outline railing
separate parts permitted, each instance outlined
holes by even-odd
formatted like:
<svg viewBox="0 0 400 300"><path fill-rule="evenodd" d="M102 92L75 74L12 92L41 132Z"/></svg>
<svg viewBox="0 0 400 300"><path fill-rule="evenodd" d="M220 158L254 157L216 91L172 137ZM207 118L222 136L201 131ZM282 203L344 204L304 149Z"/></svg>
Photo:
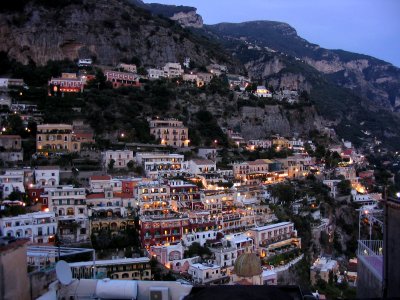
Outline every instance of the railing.
<svg viewBox="0 0 400 300"><path fill-rule="evenodd" d="M383 240L359 240L358 243L357 257L359 262L358 263L367 268L375 276L378 281L382 282L383 276Z"/></svg>
<svg viewBox="0 0 400 300"><path fill-rule="evenodd" d="M381 240L359 240L358 243L358 247L357 254L361 256L383 256L383 241Z"/></svg>

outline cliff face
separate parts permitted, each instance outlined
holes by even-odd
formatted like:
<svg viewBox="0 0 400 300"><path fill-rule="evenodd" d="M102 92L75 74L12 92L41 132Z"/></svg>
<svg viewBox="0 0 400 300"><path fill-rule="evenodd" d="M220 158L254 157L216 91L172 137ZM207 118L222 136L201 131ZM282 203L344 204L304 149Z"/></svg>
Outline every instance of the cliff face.
<svg viewBox="0 0 400 300"><path fill-rule="evenodd" d="M196 13L196 11L191 11L186 13L184 12L179 12L174 14L171 18L173 20L177 21L184 27L202 28L203 26L203 20L201 16Z"/></svg>
<svg viewBox="0 0 400 300"><path fill-rule="evenodd" d="M229 65L229 57L223 54L223 50L210 51L209 46L202 43L201 39L195 38L191 34L175 24L175 22L153 16L141 8L121 0L108 1L104 0L82 0L80 4L68 4L57 8L40 5L33 1L28 2L20 11L1 11L0 16L0 51L7 52L10 57L25 64L31 60L40 65L44 64L49 60L74 59L92 57L100 64L115 65L122 59L129 59L133 57L139 57L144 65L151 65L158 66L168 62L176 62L183 61L184 57L191 57L192 61L204 66L211 61L218 61L225 60L224 63Z"/></svg>
<svg viewBox="0 0 400 300"><path fill-rule="evenodd" d="M242 107L240 110L240 118L236 120L231 118L230 125L234 128L240 126L243 137L255 139L264 138L272 134L279 134L283 136L290 136L294 133L303 134L308 134L310 130L321 129L322 127L322 120L313 107L304 107L300 110L296 109L285 109L281 106L278 105L266 106L264 108L254 107Z"/></svg>

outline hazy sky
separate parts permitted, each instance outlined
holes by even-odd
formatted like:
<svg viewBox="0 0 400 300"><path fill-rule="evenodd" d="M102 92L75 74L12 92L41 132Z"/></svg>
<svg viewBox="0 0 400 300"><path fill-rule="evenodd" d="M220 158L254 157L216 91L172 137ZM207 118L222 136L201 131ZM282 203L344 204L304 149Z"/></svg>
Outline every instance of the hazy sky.
<svg viewBox="0 0 400 300"><path fill-rule="evenodd" d="M206 24L213 24L221 22L239 22L255 20L270 20L286 22L295 28L300 36L323 47L331 49L341 49L370 55L387 61L400 67L400 0L249 0L245 1L235 0L155 0L151 1L145 0L146 3L156 2L166 4L185 5L197 7Z"/></svg>

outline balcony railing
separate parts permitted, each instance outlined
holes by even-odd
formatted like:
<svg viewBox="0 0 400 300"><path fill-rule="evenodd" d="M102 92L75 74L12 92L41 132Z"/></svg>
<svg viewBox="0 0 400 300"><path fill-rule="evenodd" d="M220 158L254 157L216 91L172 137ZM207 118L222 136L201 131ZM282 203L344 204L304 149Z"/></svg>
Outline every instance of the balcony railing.
<svg viewBox="0 0 400 300"><path fill-rule="evenodd" d="M383 240L359 240L358 243L357 257L360 265L361 264L370 270L370 271L381 283L383 278Z"/></svg>

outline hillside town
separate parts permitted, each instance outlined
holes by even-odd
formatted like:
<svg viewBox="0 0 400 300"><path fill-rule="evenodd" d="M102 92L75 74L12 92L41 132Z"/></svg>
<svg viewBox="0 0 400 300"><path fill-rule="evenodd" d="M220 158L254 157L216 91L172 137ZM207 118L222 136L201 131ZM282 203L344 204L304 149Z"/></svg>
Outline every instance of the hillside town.
<svg viewBox="0 0 400 300"><path fill-rule="evenodd" d="M154 143L131 143L123 131L117 130L108 148L99 148L93 128L82 120L76 120L71 124L44 123L40 108L17 98L31 88L20 79L2 78L0 82L3 97L2 130L0 137L2 172L0 176L0 231L3 245L13 245L13 241L24 241L30 272L42 272L57 262L57 256L51 256L50 248L93 250L95 254L85 261L75 261L70 264L74 278L154 280L179 280L195 285L265 285L289 284L301 275L310 274L306 281L321 291L328 285L342 284L340 295L344 290L351 295L357 286L357 240L362 234L382 238L382 212L383 190L379 190L376 179L377 172L360 149L355 148L351 142L338 139L330 128L312 138L294 134L290 136L269 135L262 139L247 139L231 128L222 128L228 142L216 139L208 145L192 146L190 128L181 119L148 117L148 134L153 137ZM220 76L227 80L227 86L237 94L291 104L306 100L306 92L288 89L273 91L240 75L228 74L226 66L215 64L208 66L205 73L190 68L190 58L182 63L168 63L163 67L138 71L136 65L122 63L110 70L104 70L105 81L113 90L125 87L143 89L149 80L171 80L201 88ZM100 74L88 74L93 62L89 59L80 59L78 73L62 73L60 77L48 79L48 96L62 99L66 94L82 94ZM33 137L36 149L28 156L23 146ZM13 134L17 125L23 128L24 136Z"/></svg>

